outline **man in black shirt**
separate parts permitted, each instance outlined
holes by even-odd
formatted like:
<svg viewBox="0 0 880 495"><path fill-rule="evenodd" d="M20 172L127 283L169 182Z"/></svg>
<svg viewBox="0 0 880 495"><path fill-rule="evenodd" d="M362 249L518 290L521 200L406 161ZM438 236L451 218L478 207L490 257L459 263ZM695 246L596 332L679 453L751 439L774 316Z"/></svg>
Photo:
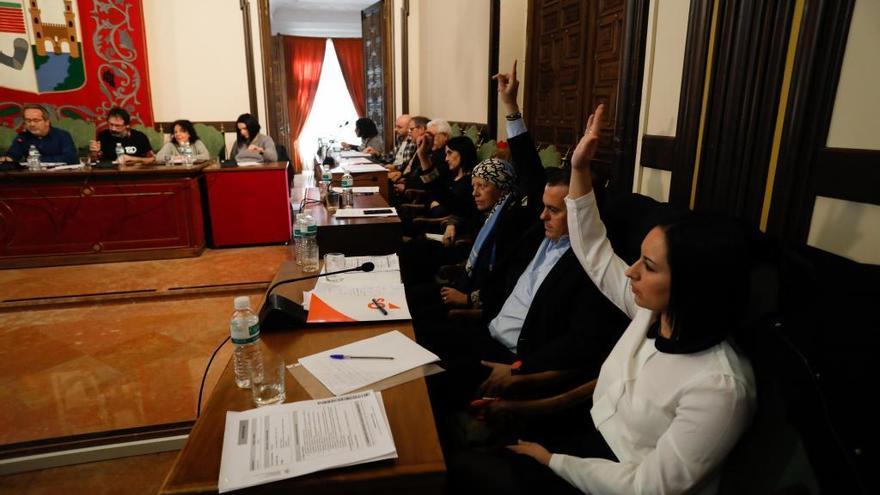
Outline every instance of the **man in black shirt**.
<svg viewBox="0 0 880 495"><path fill-rule="evenodd" d="M92 159L117 161L121 164L152 164L155 160L154 154L148 138L144 133L131 129L129 113L122 108L114 107L107 114L107 128L99 133L96 140L90 142L90 154ZM122 145L124 153L121 157L117 157L116 148L117 143Z"/></svg>

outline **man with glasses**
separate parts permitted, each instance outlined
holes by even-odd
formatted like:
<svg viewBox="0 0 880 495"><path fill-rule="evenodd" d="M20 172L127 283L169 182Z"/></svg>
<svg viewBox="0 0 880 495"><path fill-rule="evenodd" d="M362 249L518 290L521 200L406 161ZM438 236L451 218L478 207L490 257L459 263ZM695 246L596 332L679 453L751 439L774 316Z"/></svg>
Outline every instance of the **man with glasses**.
<svg viewBox="0 0 880 495"><path fill-rule="evenodd" d="M17 135L0 161L9 162L21 162L26 159L31 146L36 147L40 154L41 161L47 163L77 163L77 152L71 135L66 131L51 126L48 112L43 106L35 104L25 104L23 108L24 124L25 130Z"/></svg>
<svg viewBox="0 0 880 495"><path fill-rule="evenodd" d="M90 144L90 155L93 160L108 160L117 162L121 164L152 164L155 160L154 153L148 138L144 133L131 129L129 112L121 108L115 107L109 110L107 117L107 129L102 130ZM124 152L121 156L117 156L116 147L120 143Z"/></svg>

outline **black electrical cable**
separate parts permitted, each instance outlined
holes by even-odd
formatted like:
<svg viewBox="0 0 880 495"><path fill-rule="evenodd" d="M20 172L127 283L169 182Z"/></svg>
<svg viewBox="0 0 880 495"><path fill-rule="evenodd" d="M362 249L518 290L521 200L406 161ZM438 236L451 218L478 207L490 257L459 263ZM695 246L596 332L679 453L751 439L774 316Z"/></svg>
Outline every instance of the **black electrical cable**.
<svg viewBox="0 0 880 495"><path fill-rule="evenodd" d="M200 386L199 391L197 406L197 420L200 416L201 404L203 393L205 383L208 372L213 361L216 355L223 346L230 340L230 336L227 336L213 352L208 362L203 375Z"/></svg>

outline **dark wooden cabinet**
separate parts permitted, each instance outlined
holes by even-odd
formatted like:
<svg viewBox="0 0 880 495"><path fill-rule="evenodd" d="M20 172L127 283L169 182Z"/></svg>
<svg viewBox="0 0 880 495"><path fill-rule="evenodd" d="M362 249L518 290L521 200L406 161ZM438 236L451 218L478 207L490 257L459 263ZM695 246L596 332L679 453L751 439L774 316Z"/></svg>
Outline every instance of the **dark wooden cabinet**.
<svg viewBox="0 0 880 495"><path fill-rule="evenodd" d="M9 173L0 178L0 267L39 266L197 256L204 248L204 231L198 172L174 175L123 173Z"/></svg>

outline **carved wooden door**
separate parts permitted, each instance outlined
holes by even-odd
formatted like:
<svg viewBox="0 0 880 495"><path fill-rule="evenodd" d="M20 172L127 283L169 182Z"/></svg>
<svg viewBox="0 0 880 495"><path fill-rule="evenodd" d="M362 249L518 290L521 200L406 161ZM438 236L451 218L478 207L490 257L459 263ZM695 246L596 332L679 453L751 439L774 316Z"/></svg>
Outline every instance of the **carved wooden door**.
<svg viewBox="0 0 880 495"><path fill-rule="evenodd" d="M575 145L584 131L587 117L600 102L605 104L607 117L595 165L600 175L609 176L612 157L613 131L615 124L625 6L623 0L531 0L530 11L529 61L527 65L526 116L528 124L538 142L545 145L554 144L564 153Z"/></svg>
<svg viewBox="0 0 880 495"><path fill-rule="evenodd" d="M364 50L365 92L367 117L375 122L381 139L383 148L393 125L385 125L391 113L390 106L392 98L390 92L392 82L390 69L391 65L390 50L390 31L387 16L385 2L380 1L362 10L362 31Z"/></svg>
<svg viewBox="0 0 880 495"><path fill-rule="evenodd" d="M589 21L589 3L582 0L532 0L530 20L531 27L529 36L525 115L530 128L537 142L545 145L554 144L563 151L578 141L578 130L584 126L581 120L582 110L591 97L583 92L590 73L587 55L590 42L588 29Z"/></svg>

